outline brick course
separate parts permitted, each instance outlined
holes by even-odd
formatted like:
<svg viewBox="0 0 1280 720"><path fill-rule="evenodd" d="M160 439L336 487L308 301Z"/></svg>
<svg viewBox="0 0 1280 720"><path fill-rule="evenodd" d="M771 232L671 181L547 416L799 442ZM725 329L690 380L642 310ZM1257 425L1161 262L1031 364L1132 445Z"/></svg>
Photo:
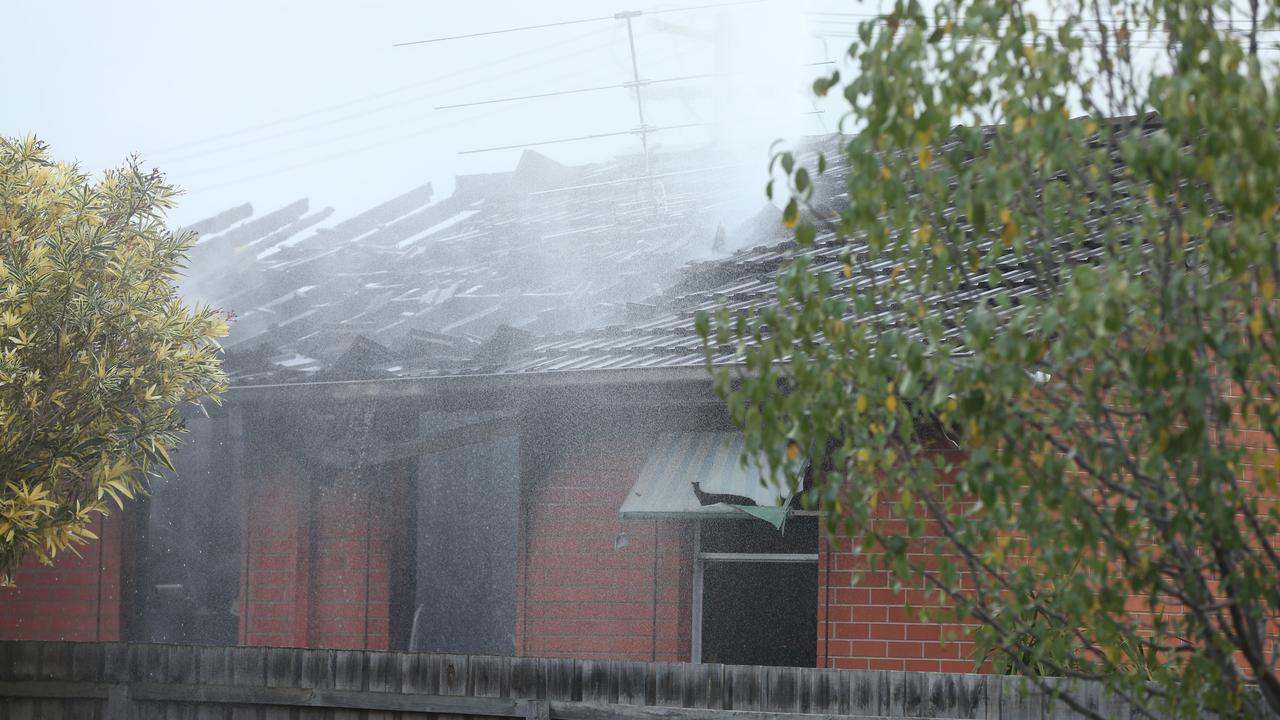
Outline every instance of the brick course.
<svg viewBox="0 0 1280 720"><path fill-rule="evenodd" d="M247 494L244 551L248 582L242 585L241 644L253 645L363 649L390 649L390 597L386 510L388 488L343 479L315 481L297 466L281 463L270 467Z"/></svg>
<svg viewBox="0 0 1280 720"><path fill-rule="evenodd" d="M691 540L689 524L676 521L618 521L618 510L638 474L653 438L646 434L614 430L592 436L590 443L554 458L544 478L526 488L526 512L518 586L517 651L523 655L599 659L679 661L688 659L690 634ZM621 528L629 538L626 547L615 549L613 541Z"/></svg>
<svg viewBox="0 0 1280 720"><path fill-rule="evenodd" d="M818 625L818 666L831 668L942 672L971 672L975 670L972 624L939 621L948 616L935 597L919 588L894 588L894 579L887 570L872 569L869 559L852 551L852 543L845 537L833 546L823 530L819 540ZM893 503L883 501L872 520L881 531L891 531L903 522L889 515ZM939 620L923 621L917 610L929 608ZM921 547L929 547L944 540L927 536L918 541Z"/></svg>
<svg viewBox="0 0 1280 720"><path fill-rule="evenodd" d="M15 576L16 587L0 589L0 640L26 640L113 641L121 639L121 599L122 536L127 526L122 513L99 518L93 530L101 540L77 549L78 554L64 550L50 567L30 559Z"/></svg>

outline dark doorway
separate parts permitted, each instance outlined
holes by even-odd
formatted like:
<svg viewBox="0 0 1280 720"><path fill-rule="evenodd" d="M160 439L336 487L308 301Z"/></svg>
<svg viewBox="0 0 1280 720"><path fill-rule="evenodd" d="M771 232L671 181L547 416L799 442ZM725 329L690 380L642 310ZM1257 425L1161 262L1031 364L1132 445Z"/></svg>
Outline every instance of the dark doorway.
<svg viewBox="0 0 1280 720"><path fill-rule="evenodd" d="M517 530L519 499L519 441L514 420L509 413L460 411L455 413L423 413L421 431L434 447L419 457L416 515L416 589L407 646L412 651L513 655L515 650Z"/></svg>
<svg viewBox="0 0 1280 720"><path fill-rule="evenodd" d="M133 599L126 632L128 640L173 643L232 645L237 644L241 536L237 476L233 464L239 431L224 413L218 417L188 417L189 435L172 455L178 475L157 480L141 505L132 588Z"/></svg>

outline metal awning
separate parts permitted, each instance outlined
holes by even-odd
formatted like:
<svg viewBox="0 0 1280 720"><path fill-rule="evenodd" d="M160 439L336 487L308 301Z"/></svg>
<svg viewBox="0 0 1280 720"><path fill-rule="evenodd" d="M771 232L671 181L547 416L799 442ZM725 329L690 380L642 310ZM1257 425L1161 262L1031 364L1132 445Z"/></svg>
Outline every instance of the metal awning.
<svg viewBox="0 0 1280 720"><path fill-rule="evenodd" d="M759 464L742 465L743 437L737 432L669 432L661 434L620 510L620 517L625 520L646 519L746 519L758 517L780 528L790 504L790 497L780 497L778 489L762 481L766 471ZM698 481L703 492L744 496L756 501L755 508L721 503L701 506L690 484Z"/></svg>

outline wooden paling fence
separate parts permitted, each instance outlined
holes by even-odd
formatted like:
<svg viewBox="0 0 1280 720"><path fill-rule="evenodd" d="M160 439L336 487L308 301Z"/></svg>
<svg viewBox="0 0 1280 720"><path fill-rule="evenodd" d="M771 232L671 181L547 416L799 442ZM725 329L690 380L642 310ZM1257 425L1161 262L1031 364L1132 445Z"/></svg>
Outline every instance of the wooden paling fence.
<svg viewBox="0 0 1280 720"><path fill-rule="evenodd" d="M1068 708L1016 678L980 675L687 664L248 647L215 647L113 643L0 642L0 719L21 720L44 718L103 720L188 718L196 720L289 719L527 718L575 720L816 720L836 718L953 718L1023 720L1076 717ZM1098 687L1087 687L1084 694L1105 717L1129 717L1124 704L1104 697Z"/></svg>

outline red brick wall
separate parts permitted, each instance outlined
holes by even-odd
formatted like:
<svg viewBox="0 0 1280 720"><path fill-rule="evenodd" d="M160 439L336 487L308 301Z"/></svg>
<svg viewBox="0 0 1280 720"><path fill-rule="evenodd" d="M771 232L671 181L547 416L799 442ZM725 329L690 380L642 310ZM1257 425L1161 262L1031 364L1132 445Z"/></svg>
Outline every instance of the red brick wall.
<svg viewBox="0 0 1280 720"><path fill-rule="evenodd" d="M369 486L341 482L320 488L317 499L315 533L314 579L308 644L316 647L341 648L389 649L390 636L389 603L390 593L386 538L382 511Z"/></svg>
<svg viewBox="0 0 1280 720"><path fill-rule="evenodd" d="M387 506L394 502L386 495L398 486L381 476L378 483L358 485L343 479L320 479L314 490L307 470L297 463L280 462L267 469L246 493L243 583L240 643L250 645L339 648L344 649L388 649L390 642Z"/></svg>
<svg viewBox="0 0 1280 720"><path fill-rule="evenodd" d="M20 639L25 640L113 641L121 639L121 571L122 537L127 524L118 511L105 519L100 517L94 530L100 541L78 548L79 556L71 552L62 553L51 567L30 560L17 574L15 588L0 588L0 640Z"/></svg>
<svg viewBox="0 0 1280 720"><path fill-rule="evenodd" d="M832 546L823 527L820 531L819 562L819 667L858 669L939 672L974 672L974 644L969 636L974 625L949 622L951 612L922 587L895 590L891 573L882 567L872 571L869 557L852 552L853 543L846 538ZM906 534L906 522L893 514L894 503L882 500L870 520L882 534ZM930 563L939 544L949 548L939 529L912 542L913 560ZM919 610L928 609L933 620L922 620ZM956 454L948 459L958 464L963 458ZM954 559L958 567L964 566L957 555Z"/></svg>
<svg viewBox="0 0 1280 720"><path fill-rule="evenodd" d="M819 665L834 668L974 672L974 644L967 636L973 625L921 621L903 607L909 601L915 609L936 605L936 600L920 590L893 591L890 586L890 576L886 571L868 572L868 559L851 554L847 540L842 547L831 548L822 532L819 568ZM1242 465L1242 483L1246 488L1255 489L1263 467L1276 467L1277 449L1269 434L1262 431L1259 419L1236 416L1235 421L1241 429L1231 437L1245 449L1248 455ZM887 514L892 504L882 501L876 522L884 530L902 522ZM1127 607L1139 619L1152 617L1145 598L1131 598ZM918 549L924 559L932 555L932 542L946 543L942 538L925 538ZM1171 601L1161 609L1165 613L1179 613L1179 607ZM1263 513L1277 500L1265 500L1261 504ZM1273 639L1280 636L1280 627L1269 633Z"/></svg>
<svg viewBox="0 0 1280 720"><path fill-rule="evenodd" d="M244 484L245 505L242 547L240 644L303 647L307 645L309 560L310 556L309 528L310 502L309 480L306 470L296 462L279 462L263 466L260 477Z"/></svg>
<svg viewBox="0 0 1280 720"><path fill-rule="evenodd" d="M691 523L684 521L617 521L617 512L639 472L654 436L622 430L614 434L575 437L579 446L552 460L548 474L527 489L521 568L517 650L524 655L635 660L688 660L691 634ZM818 624L818 666L841 668L972 672L972 645L963 626L924 622L904 608L908 600L918 609L929 602L922 591L893 591L887 572L868 573L866 559L853 554L848 543L833 550L822 536L819 549ZM614 538L621 527L630 540L625 548L614 550ZM656 644L654 618L655 538L657 542L657 603ZM855 569L863 571L854 584ZM886 515L882 523L897 522Z"/></svg>
<svg viewBox="0 0 1280 720"><path fill-rule="evenodd" d="M853 553L847 540L833 548L822 531L820 535L819 560L818 641L818 666L831 668L941 672L974 672L973 643L967 637L966 627L958 624L922 621L917 614L905 609L909 602L913 608L936 607L936 600L921 590L893 590L889 573L884 570L870 571L867 557Z"/></svg>
<svg viewBox="0 0 1280 720"><path fill-rule="evenodd" d="M667 661L688 660L690 648L691 536L688 524L675 521L618 521L618 511L639 472L654 436L614 429L597 436L576 438L579 446L552 460L547 476L526 488L526 508L518 588L517 653L531 656ZM614 550L615 537L621 527L629 537L626 547Z"/></svg>

